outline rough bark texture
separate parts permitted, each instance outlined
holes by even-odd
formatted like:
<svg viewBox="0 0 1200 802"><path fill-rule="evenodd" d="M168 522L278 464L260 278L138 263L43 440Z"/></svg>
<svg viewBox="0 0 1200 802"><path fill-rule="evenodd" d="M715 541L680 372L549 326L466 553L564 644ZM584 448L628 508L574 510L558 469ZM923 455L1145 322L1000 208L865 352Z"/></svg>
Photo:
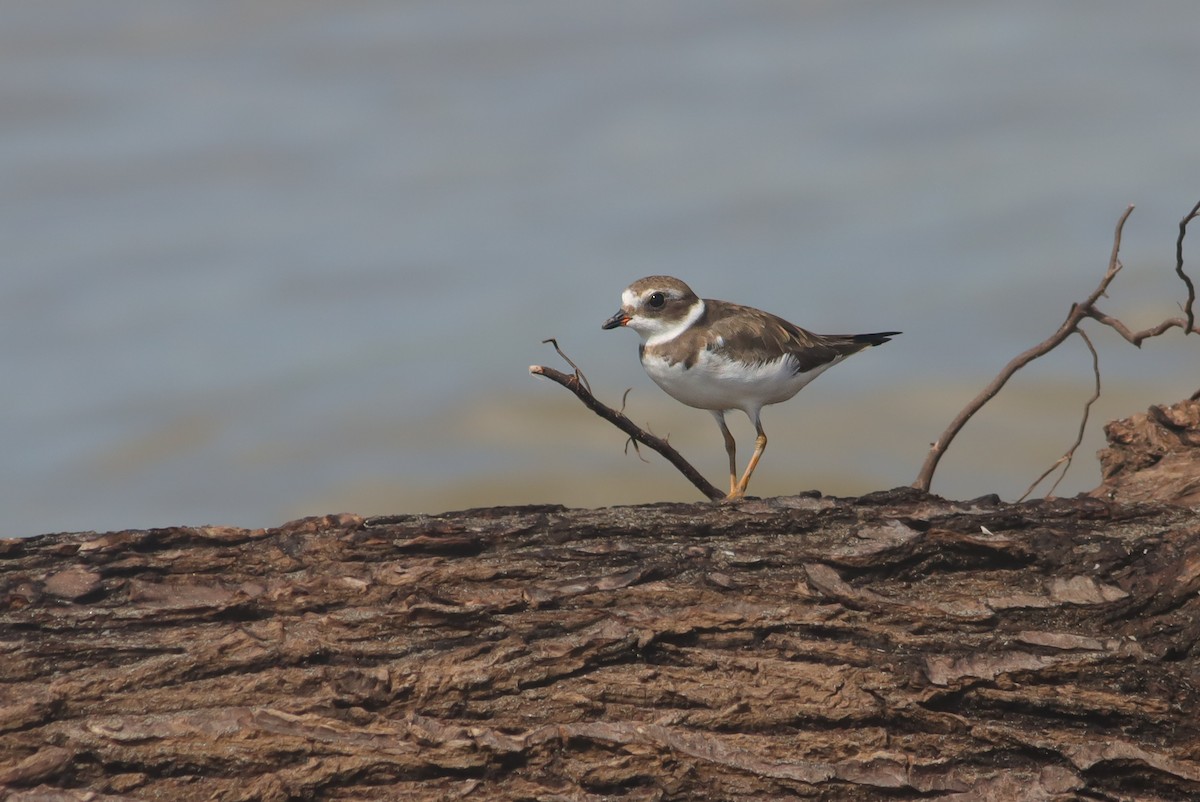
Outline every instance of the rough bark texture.
<svg viewBox="0 0 1200 802"><path fill-rule="evenodd" d="M1104 429L1110 446L1099 453L1104 483L1092 493L1113 500L1128 502L1164 502L1200 506L1200 400L1193 399L1166 406L1151 406L1147 412L1109 423Z"/></svg>
<svg viewBox="0 0 1200 802"><path fill-rule="evenodd" d="M374 799L417 800L902 799L994 800L1200 798L1200 517L1188 508L1121 504L1097 497L1010 505L987 499L957 504L903 488L852 500L797 496L725 506L672 504L598 510L507 508L369 520L347 515L298 521L277 529L183 528L0 541L0 780L10 800L205 800Z"/></svg>

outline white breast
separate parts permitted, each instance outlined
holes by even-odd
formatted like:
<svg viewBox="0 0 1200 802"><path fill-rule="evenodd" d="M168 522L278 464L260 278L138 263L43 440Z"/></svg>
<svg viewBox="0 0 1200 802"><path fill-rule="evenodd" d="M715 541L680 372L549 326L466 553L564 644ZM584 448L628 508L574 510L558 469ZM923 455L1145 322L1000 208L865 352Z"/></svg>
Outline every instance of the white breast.
<svg viewBox="0 0 1200 802"><path fill-rule="evenodd" d="M754 365L745 364L705 350L689 369L681 362L671 363L650 353L643 353L642 363L648 375L666 392L678 401L696 408L715 410L741 409L752 417L763 406L788 400L826 369L841 360L837 359L804 373L795 373L795 359L786 355L772 362Z"/></svg>

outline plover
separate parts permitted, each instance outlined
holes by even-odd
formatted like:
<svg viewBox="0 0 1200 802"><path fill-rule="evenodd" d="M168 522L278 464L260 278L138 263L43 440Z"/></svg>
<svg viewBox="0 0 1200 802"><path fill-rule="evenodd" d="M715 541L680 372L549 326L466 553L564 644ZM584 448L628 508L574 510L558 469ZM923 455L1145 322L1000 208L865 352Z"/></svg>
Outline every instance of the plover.
<svg viewBox="0 0 1200 802"><path fill-rule="evenodd" d="M648 375L670 396L689 406L710 411L722 432L729 461L730 491L727 500L742 498L768 442L759 416L763 407L790 399L825 370L864 348L884 343L901 332L883 332L851 335L823 335L812 333L767 312L722 300L700 299L683 281L669 276L649 276L636 281L623 291L621 309L602 324L603 330L626 326L640 334L639 357ZM757 434L755 450L740 480L737 474L736 443L725 421L726 412L740 408L754 424Z"/></svg>

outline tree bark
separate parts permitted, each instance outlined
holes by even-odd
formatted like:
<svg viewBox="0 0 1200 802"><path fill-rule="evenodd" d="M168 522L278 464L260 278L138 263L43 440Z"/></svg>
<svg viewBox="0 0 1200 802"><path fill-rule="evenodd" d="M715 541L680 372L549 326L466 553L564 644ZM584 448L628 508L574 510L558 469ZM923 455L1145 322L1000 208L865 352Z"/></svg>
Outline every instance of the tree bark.
<svg viewBox="0 0 1200 802"><path fill-rule="evenodd" d="M1104 429L1109 446L1098 454L1104 483L1091 494L1123 502L1173 503L1200 508L1200 399L1194 398L1171 405L1153 405L1146 412L1109 423Z"/></svg>
<svg viewBox="0 0 1200 802"><path fill-rule="evenodd" d="M724 506L701 503L577 510L548 506L470 510L434 516L328 516L255 531L218 527L57 535L0 542L0 783L10 800L214 799L581 800L945 799L950 800L1182 799L1200 797L1200 517L1187 507L1122 503L1104 497L1008 504L989 498L954 503L906 487L849 500L803 495Z"/></svg>

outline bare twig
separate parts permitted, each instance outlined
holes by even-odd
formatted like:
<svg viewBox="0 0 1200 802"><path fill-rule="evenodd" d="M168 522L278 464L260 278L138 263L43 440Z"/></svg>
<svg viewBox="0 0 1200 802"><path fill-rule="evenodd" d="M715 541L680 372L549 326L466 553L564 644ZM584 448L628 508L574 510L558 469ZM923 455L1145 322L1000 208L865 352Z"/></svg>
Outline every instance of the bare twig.
<svg viewBox="0 0 1200 802"><path fill-rule="evenodd" d="M993 399L1018 370L1057 347L1072 334L1081 334L1093 356L1093 366L1098 395L1099 389L1098 358L1094 346L1078 325L1085 319L1090 318L1113 329L1131 344L1139 347L1145 339L1158 336L1173 328L1181 328L1185 333L1200 332L1195 323L1193 312L1195 289L1191 280L1183 270L1183 242L1188 224L1200 215L1200 202L1179 223L1180 232L1176 244L1176 272L1188 287L1188 299L1184 306L1185 318L1171 318L1143 331L1133 331L1119 320L1104 313L1095 307L1123 266L1119 257L1124 225L1135 207L1129 206L1118 220L1106 273L1096 288L1083 302L1073 304L1065 320L1051 337L1015 357L1004 368L953 420L937 441L933 443L913 486L924 491L929 490L939 461L952 441L967 422L989 401ZM1066 454L1030 486L1026 496L1059 465L1064 465L1064 475L1079 444L1078 440ZM1080 432L1080 439L1086 425L1089 411L1097 397L1093 397L1085 406ZM1061 479L1051 489L1051 494Z"/></svg>
<svg viewBox="0 0 1200 802"><path fill-rule="evenodd" d="M641 455L640 446L637 440L631 436L627 438L625 445L624 453L627 454L630 446L632 445L639 460L645 463L650 463Z"/></svg>
<svg viewBox="0 0 1200 802"><path fill-rule="evenodd" d="M558 355L568 363L573 368L575 377L590 394L591 392L590 384L580 369L560 348L555 338L548 338L542 341L543 344L549 343L553 346ZM624 408L624 402L623 400L622 413Z"/></svg>
<svg viewBox="0 0 1200 802"><path fill-rule="evenodd" d="M1200 328L1190 327L1184 318L1173 318L1167 319L1150 328L1135 332L1131 330L1121 321L1108 315L1097 309L1093 308L1088 311L1087 316L1099 322L1112 328L1126 340L1133 345L1140 348L1142 343L1146 339L1159 336L1172 328L1182 328L1185 334L1191 332L1200 333Z"/></svg>
<svg viewBox="0 0 1200 802"><path fill-rule="evenodd" d="M1105 291L1122 267L1118 256L1124 224L1134 209L1130 205L1118 220L1114 236L1114 242L1106 274L1098 286L1083 304L1073 304L1066 319L1051 337L1014 358L1003 369L977 396L962 409L939 438L933 443L913 486L924 491L929 491L934 473L941 458L953 440L969 420L989 401L994 398L1016 372L1026 365L1057 347L1072 333L1086 312Z"/></svg>
<svg viewBox="0 0 1200 802"><path fill-rule="evenodd" d="M639 443L636 439L631 436L626 440L625 451L626 455L631 444L634 448L636 456L644 463L650 462L642 456ZM626 408L628 396L632 389L631 387L626 389L622 396L621 406L619 413L623 415Z"/></svg>
<svg viewBox="0 0 1200 802"><path fill-rule="evenodd" d="M1190 222L1200 216L1200 200L1179 222L1179 232L1176 242L1176 273L1184 282L1188 289L1188 298L1184 307L1186 321L1185 334L1195 329L1195 322L1193 308L1196 295L1193 282L1183 269L1184 261L1183 242Z"/></svg>
<svg viewBox="0 0 1200 802"><path fill-rule="evenodd" d="M1017 501L1024 501L1041 482L1058 467L1062 465L1062 470L1058 477L1047 492L1047 499L1053 494L1071 466L1075 452L1082 443L1088 421L1091 408L1101 395L1101 382L1098 354L1091 340L1084 330L1078 328L1075 332L1083 339L1091 354L1094 380L1094 390L1092 395L1085 403L1082 416L1075 441L1063 455L1040 476L1034 481Z"/></svg>
<svg viewBox="0 0 1200 802"><path fill-rule="evenodd" d="M644 444L664 457L698 489L708 498L715 501L723 499L726 494L711 484L677 451L667 441L641 429L621 412L615 410L596 399L577 368L554 343L556 349L577 372L572 376L548 367L536 365L529 368L531 374L543 376L571 390L588 408L626 433L635 444ZM543 342L554 342L550 339Z"/></svg>

